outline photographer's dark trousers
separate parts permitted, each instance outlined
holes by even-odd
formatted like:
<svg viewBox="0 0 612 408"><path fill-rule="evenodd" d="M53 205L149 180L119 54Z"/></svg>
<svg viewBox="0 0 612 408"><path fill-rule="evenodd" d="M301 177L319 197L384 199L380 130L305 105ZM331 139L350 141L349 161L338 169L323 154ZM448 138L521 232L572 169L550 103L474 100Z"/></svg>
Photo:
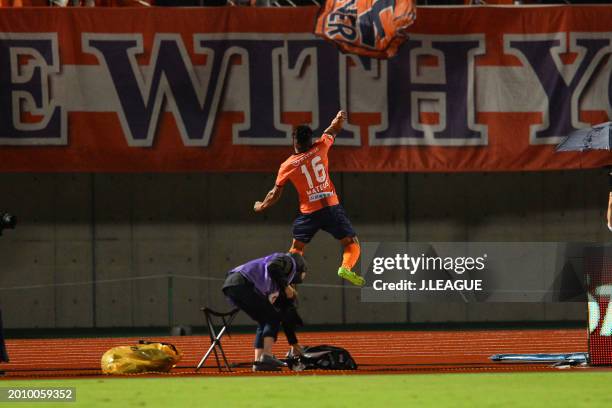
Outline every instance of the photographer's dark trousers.
<svg viewBox="0 0 612 408"><path fill-rule="evenodd" d="M7 353L6 351L4 339L3 334L2 317L2 313L0 309L0 362L9 362L9 358Z"/></svg>
<svg viewBox="0 0 612 408"><path fill-rule="evenodd" d="M298 340L296 334L295 325L283 322L282 321L282 326L289 345L293 345L298 344ZM263 348L263 339L264 335L262 326L259 325L256 332L255 345L256 348Z"/></svg>
<svg viewBox="0 0 612 408"><path fill-rule="evenodd" d="M272 337L276 341L281 321L280 313L276 310L268 300L257 292L252 283L247 282L237 285L224 287L223 292L237 307L243 311L258 323L258 327L254 344L255 348L263 348L263 337Z"/></svg>

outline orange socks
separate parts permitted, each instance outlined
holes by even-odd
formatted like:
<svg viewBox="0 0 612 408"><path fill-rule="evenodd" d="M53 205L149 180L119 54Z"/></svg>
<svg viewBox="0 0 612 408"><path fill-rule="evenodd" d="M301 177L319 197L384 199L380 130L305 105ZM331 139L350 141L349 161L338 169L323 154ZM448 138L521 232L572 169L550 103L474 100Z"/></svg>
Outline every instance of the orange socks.
<svg viewBox="0 0 612 408"><path fill-rule="evenodd" d="M291 253L296 253L302 256L304 255L304 250L305 244L302 242L294 239L291 247L289 251Z"/></svg>
<svg viewBox="0 0 612 408"><path fill-rule="evenodd" d="M360 254L360 248L359 244L355 242L352 242L344 246L343 259L342 263L342 267L348 268L349 270L353 270L353 268L357 262L359 258Z"/></svg>
<svg viewBox="0 0 612 408"><path fill-rule="evenodd" d="M360 248L359 244L356 240L350 239L350 242L346 244L343 241L343 249L342 264L341 266L352 270L356 264L360 256ZM292 245L289 251L291 253L295 253L299 254L303 256L304 252L305 244L302 242L295 240L294 239Z"/></svg>

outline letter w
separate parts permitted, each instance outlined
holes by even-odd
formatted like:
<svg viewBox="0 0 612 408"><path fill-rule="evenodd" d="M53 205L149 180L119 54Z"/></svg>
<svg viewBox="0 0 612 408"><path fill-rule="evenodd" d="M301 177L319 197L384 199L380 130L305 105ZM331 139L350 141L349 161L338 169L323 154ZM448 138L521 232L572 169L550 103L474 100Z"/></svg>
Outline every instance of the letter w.
<svg viewBox="0 0 612 408"><path fill-rule="evenodd" d="M182 40L178 34L156 34L148 68L138 66L136 56L144 53L142 34L101 34L85 33L82 40L84 52L96 55L101 64L105 65L112 79L121 107L118 111L123 130L129 146L152 146L164 101L174 116L183 142L187 146L207 146L209 143L227 71L228 58L222 58L211 51L196 46L195 53L207 54L207 80L203 87L198 79ZM146 77L142 71L146 71Z"/></svg>

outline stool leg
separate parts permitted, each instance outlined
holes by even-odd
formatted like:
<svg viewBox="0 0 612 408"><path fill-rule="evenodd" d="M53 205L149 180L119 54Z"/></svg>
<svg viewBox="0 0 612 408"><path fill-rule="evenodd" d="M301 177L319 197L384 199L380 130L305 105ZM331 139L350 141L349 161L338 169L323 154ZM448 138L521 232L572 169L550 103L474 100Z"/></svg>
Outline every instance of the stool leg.
<svg viewBox="0 0 612 408"><path fill-rule="evenodd" d="M212 320L208 315L207 317L207 321L209 328L209 335L211 342L213 346L213 350L215 357L216 362L219 372L222 372L222 368L216 348L217 348L220 337L219 336L215 331L214 326L212 322ZM223 327L220 332L220 333L224 331Z"/></svg>
<svg viewBox="0 0 612 408"><path fill-rule="evenodd" d="M195 372L198 372L200 368L204 365L206 361L210 356L211 353L214 353L219 372L223 372L222 366L217 349L218 348L224 363L228 371L232 372L229 362L225 354L221 344L221 339L227 331L228 327L232 322L238 311L236 308L229 316L227 322L223 316L223 326L220 331L216 334L211 316L206 310L204 311L208 328L208 332L211 343L211 345L196 367Z"/></svg>
<svg viewBox="0 0 612 408"><path fill-rule="evenodd" d="M216 362L219 372L222 372L222 365L219 358L217 350L217 343L215 343L215 347L213 349L214 354Z"/></svg>
<svg viewBox="0 0 612 408"><path fill-rule="evenodd" d="M221 353L222 357L229 372L232 372L231 368L225 354L221 344L220 341L222 335L225 334L226 328L226 326L224 326L219 333L218 337L217 335L218 341L218 347Z"/></svg>
<svg viewBox="0 0 612 408"><path fill-rule="evenodd" d="M213 350L215 346L215 343L212 343L205 355L204 356L200 361L195 371L197 372L203 365Z"/></svg>
<svg viewBox="0 0 612 408"><path fill-rule="evenodd" d="M209 357L212 351L213 353L214 351L217 362L217 365L220 371L220 362L218 358L216 349L217 343L217 335L214 329L210 315L205 311L206 322L208 327L208 332L211 343L211 345L204 356L202 358L196 368L195 372L198 372L199 370L204 364Z"/></svg>
<svg viewBox="0 0 612 408"><path fill-rule="evenodd" d="M226 328L225 325L213 340L212 343L207 352L201 360L196 369L197 372L208 358L212 352L214 352L217 363L218 368L221 373L222 370L222 366L218 356L217 348L218 346L219 350L228 369L231 373L231 369L228 361L222 348L220 340L225 333Z"/></svg>

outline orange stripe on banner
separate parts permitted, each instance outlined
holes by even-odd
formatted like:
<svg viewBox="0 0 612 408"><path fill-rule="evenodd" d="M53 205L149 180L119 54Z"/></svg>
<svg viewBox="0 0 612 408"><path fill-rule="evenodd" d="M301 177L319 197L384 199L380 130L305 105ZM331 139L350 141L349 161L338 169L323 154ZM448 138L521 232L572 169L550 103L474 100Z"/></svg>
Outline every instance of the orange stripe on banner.
<svg viewBox="0 0 612 408"><path fill-rule="evenodd" d="M305 124L311 123L312 119L312 114L309 112L283 112L281 115L281 123L288 124L294 127Z"/></svg>
<svg viewBox="0 0 612 408"><path fill-rule="evenodd" d="M419 67L437 67L439 64L439 60L436 56L428 55L422 55L418 57L417 63Z"/></svg>
<svg viewBox="0 0 612 408"><path fill-rule="evenodd" d="M419 120L421 124L432 125L440 124L439 123L439 113L435 112L420 112L420 116Z"/></svg>
<svg viewBox="0 0 612 408"><path fill-rule="evenodd" d="M607 112L603 111L580 111L580 121L587 123L601 123L605 122L609 120Z"/></svg>
<svg viewBox="0 0 612 408"><path fill-rule="evenodd" d="M568 52L564 53L560 53L559 57L562 63L566 65L570 65L573 64L578 56L578 54L574 52Z"/></svg>
<svg viewBox="0 0 612 408"><path fill-rule="evenodd" d="M83 130L69 134L70 148L52 147L29 148L5 146L0 149L0 166L4 171L33 172L99 171L106 172L193 171L276 171L278 166L291 152L291 146L276 146L264 147L237 145L227 148L231 143L231 125L243 122L243 113L226 113L220 114L216 132L208 148L184 147L171 114L165 113L160 124L160 135L151 148L128 147L115 114L111 113L71 113L69 119L74 127ZM541 115L532 113L478 113L477 121L489 126L489 145L485 147L446 148L442 147L386 147L382 146L364 147L335 146L330 166L333 171L388 171L393 168L407 171L449 171L448 163L452 163L455 171L478 169L482 171L536 170L601 167L610 163L610 152L596 151L587 154L575 153L554 154L554 146L530 146L526 138L516 136L528 132L529 125L541 122ZM367 143L367 135L364 131L365 125L373 125L379 114L354 114L350 121L362 128L362 145ZM288 123L303 119L301 114L285 114L282 120ZM104 130L105 138L96 137L96 129Z"/></svg>

